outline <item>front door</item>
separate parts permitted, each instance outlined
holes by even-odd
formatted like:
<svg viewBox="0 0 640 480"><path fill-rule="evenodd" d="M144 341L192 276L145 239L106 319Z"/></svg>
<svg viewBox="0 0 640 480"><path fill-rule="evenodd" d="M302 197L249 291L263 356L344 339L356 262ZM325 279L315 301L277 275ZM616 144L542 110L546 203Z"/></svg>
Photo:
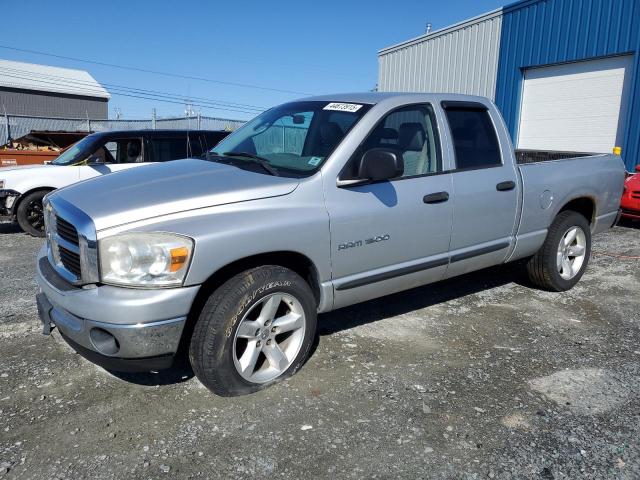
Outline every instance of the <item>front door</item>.
<svg viewBox="0 0 640 480"><path fill-rule="evenodd" d="M434 113L431 105L421 104L402 108L389 113L373 130L359 148L341 175L341 179L354 178L357 162L364 152L372 148L390 148L402 153L405 167L403 176L397 179L357 186L336 186L336 178L325 178L326 203L330 219L332 264L335 308L442 279L447 268L452 215L452 174L442 172L442 161Z"/></svg>

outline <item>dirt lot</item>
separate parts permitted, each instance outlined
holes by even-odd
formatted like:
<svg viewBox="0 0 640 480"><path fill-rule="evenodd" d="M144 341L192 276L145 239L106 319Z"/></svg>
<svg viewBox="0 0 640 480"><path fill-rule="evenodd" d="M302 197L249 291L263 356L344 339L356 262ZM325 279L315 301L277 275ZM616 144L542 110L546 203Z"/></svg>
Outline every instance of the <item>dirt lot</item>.
<svg viewBox="0 0 640 480"><path fill-rule="evenodd" d="M211 395L184 367L164 375L113 376L73 353L57 335L42 337L35 308L34 254L41 242L0 224L0 479L19 478L248 478L252 477L313 478L640 478L640 260L606 255L640 256L640 224L620 227L595 239L593 260L582 282L570 292L555 295L529 288L517 265L489 270L320 316L319 344L305 367L291 380L252 396L226 399Z"/></svg>

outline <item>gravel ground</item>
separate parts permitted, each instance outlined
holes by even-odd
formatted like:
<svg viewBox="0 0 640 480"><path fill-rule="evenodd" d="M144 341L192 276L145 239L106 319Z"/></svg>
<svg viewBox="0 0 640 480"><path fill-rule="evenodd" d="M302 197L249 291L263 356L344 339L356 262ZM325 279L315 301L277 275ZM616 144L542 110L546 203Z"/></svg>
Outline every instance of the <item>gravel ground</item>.
<svg viewBox="0 0 640 480"><path fill-rule="evenodd" d="M34 254L41 243L4 224L0 226L0 478L60 479L309 477L314 478L640 478L640 260L607 255L640 256L640 224L628 224L595 238L593 260L583 280L572 291L556 295L530 288L517 265L488 270L323 315L317 348L304 368L290 380L254 395L227 399L214 396L200 385L188 368L177 368L164 375L113 376L73 353L57 334L42 337L35 307Z"/></svg>

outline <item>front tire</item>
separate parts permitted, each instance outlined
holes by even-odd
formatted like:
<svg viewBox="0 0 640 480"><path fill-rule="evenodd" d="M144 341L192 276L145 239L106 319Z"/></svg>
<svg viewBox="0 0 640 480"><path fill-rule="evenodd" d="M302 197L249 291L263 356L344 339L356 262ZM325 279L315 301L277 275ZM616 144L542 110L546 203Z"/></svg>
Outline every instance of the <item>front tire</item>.
<svg viewBox="0 0 640 480"><path fill-rule="evenodd" d="M589 221L582 215L573 211L562 211L555 219L550 227L544 243L540 250L527 262L527 269L530 280L537 286L546 290L558 292L569 290L580 280L586 269L591 254L591 235Z"/></svg>
<svg viewBox="0 0 640 480"><path fill-rule="evenodd" d="M16 211L17 222L22 230L32 236L37 237L45 237L44 225L43 202L44 197L49 191L40 190L31 193L25 196L20 202Z"/></svg>
<svg viewBox="0 0 640 480"><path fill-rule="evenodd" d="M213 292L205 304L196 323L190 342L189 356L194 373L209 390L221 396L235 396L255 392L291 376L302 366L309 354L315 337L317 318L317 308L315 299L309 285L295 272L279 266L262 266L241 273L233 277Z"/></svg>

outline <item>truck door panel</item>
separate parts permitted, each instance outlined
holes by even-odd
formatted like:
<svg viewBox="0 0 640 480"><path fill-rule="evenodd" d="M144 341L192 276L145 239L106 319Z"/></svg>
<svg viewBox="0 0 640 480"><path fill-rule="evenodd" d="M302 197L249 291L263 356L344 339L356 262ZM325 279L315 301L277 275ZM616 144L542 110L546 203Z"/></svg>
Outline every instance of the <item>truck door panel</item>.
<svg viewBox="0 0 640 480"><path fill-rule="evenodd" d="M453 209L452 174L442 172L442 163L434 113L429 105L422 104L401 108L386 115L364 141L351 160L355 162L370 148L389 148L402 153L405 169L403 177L394 180L349 187L337 187L335 178L325 178L326 203L330 219L331 239L332 273L335 291L334 308L442 279L447 269L452 213ZM439 196L433 203L424 197Z"/></svg>
<svg viewBox="0 0 640 480"><path fill-rule="evenodd" d="M466 102L459 106L452 102L445 106L445 112L450 127L456 161L456 169L452 175L454 198L453 221L450 251L451 261L446 277L453 276L504 262L513 240L518 202L517 173L512 163L502 158L500 145L490 113L484 105Z"/></svg>

